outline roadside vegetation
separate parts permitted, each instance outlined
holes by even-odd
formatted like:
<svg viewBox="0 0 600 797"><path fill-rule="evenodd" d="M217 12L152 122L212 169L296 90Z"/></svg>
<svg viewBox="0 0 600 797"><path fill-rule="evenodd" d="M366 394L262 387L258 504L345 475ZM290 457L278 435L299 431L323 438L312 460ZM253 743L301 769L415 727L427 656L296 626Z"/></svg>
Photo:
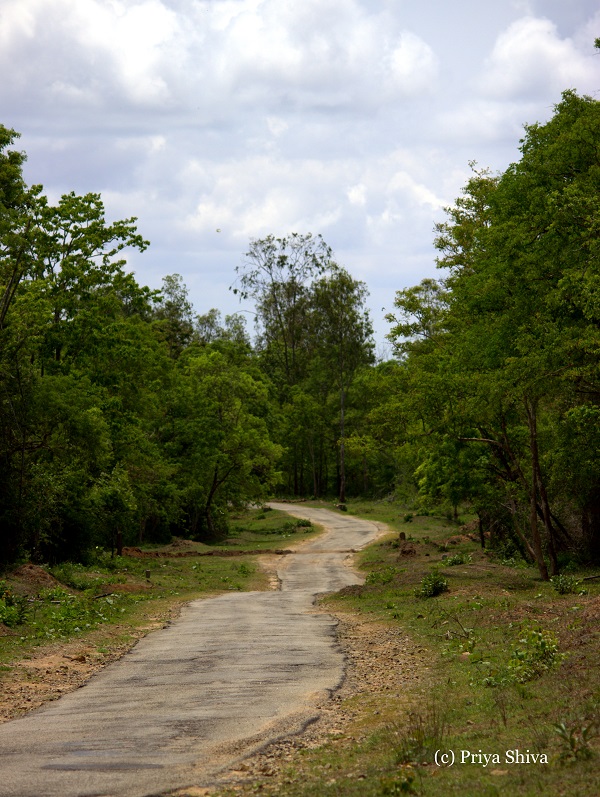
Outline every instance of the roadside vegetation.
<svg viewBox="0 0 600 797"><path fill-rule="evenodd" d="M421 678L394 691L366 691L350 698L339 707L351 718L313 747L302 747L270 777L256 778L234 792L313 797L332 794L340 797L412 794L429 797L515 794L524 797L542 794L596 797L600 742L600 673L595 665L600 656L600 581L593 578L599 571L565 561L565 582L543 582L536 568L510 550L481 548L475 523L414 513L410 519L391 502L348 502L348 513L388 523L394 532L356 556L367 582L320 600L321 607L343 617L349 615L408 634L416 649L427 651ZM456 763L450 767L435 765L435 753L455 752ZM432 596L430 588L432 574L448 586ZM461 764L462 750L473 754ZM373 652L371 666L376 667L378 652Z"/></svg>

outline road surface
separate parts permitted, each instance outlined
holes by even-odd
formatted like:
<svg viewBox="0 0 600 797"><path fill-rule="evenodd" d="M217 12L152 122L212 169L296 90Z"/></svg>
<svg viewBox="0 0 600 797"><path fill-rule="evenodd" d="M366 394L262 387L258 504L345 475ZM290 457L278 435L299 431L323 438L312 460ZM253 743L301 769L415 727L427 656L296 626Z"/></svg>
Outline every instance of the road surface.
<svg viewBox="0 0 600 797"><path fill-rule="evenodd" d="M216 781L221 772L274 739L299 732L318 715L317 705L338 687L343 676L343 656L336 643L334 618L313 610L314 596L362 581L349 566L350 552L374 540L382 531L377 524L327 510L273 503L273 507L324 525L327 532L284 558L278 574L281 590L268 592L234 593L188 603L175 623L144 638L125 656L93 677L84 687L28 715L0 726L0 797L146 797L166 794L189 785L207 786Z"/></svg>

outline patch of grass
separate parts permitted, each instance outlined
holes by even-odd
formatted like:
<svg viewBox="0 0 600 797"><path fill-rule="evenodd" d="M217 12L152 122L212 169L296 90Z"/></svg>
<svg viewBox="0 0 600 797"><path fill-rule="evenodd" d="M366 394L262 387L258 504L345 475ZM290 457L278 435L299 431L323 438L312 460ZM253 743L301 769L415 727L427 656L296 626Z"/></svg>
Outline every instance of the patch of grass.
<svg viewBox="0 0 600 797"><path fill-rule="evenodd" d="M236 547L254 549L285 548L290 544L307 539L320 533L320 529L308 520L297 518L292 518L286 513L275 510L267 511L263 508L258 510L252 510L240 517L234 518L231 523L230 536L226 544L227 548Z"/></svg>

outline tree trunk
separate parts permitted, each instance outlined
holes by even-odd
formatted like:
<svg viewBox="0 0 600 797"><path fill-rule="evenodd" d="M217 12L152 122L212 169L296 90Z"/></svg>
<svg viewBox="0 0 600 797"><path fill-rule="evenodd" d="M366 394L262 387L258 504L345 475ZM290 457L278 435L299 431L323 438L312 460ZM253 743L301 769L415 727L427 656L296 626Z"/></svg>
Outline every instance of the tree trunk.
<svg viewBox="0 0 600 797"><path fill-rule="evenodd" d="M535 407L527 400L525 401L530 437L530 449L532 461L531 486L530 489L530 527L533 551L542 579L548 581L549 577L548 571L544 557L541 537L539 531L538 520L537 490L539 465L538 458L537 435Z"/></svg>
<svg viewBox="0 0 600 797"><path fill-rule="evenodd" d="M345 464L345 441L344 437L345 431L345 391L343 387L340 392L340 465L339 482L339 499L340 503L345 503L346 499L346 487Z"/></svg>

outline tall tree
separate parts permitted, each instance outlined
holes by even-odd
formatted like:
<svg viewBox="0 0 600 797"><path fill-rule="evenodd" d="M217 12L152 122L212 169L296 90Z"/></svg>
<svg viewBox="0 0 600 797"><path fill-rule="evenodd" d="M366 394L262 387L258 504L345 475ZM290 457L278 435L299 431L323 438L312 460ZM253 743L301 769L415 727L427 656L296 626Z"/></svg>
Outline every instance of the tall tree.
<svg viewBox="0 0 600 797"><path fill-rule="evenodd" d="M372 326L365 305L367 290L365 283L354 280L346 270L338 268L334 274L317 280L312 287L310 301L310 328L314 338L314 357L330 375L339 397L339 473L338 496L341 503L346 501L346 407L349 392L359 369L373 362Z"/></svg>

